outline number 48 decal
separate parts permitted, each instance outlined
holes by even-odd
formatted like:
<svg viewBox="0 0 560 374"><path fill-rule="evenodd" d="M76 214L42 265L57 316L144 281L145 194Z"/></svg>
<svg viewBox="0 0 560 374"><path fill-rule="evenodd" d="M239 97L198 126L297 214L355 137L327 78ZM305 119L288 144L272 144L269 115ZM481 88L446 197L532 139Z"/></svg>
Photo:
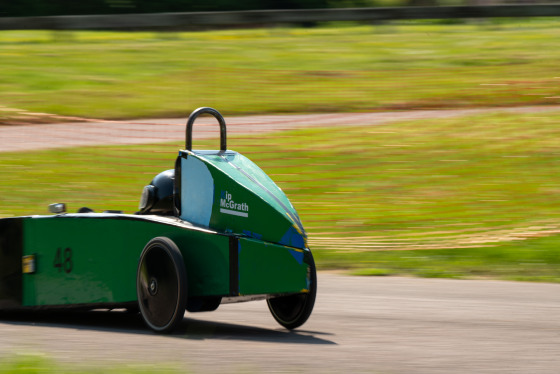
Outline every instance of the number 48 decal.
<svg viewBox="0 0 560 374"><path fill-rule="evenodd" d="M73 270L72 253L72 248L67 248L63 250L59 247L56 252L53 264L56 269L57 267L59 272L66 271L64 272L69 273Z"/></svg>

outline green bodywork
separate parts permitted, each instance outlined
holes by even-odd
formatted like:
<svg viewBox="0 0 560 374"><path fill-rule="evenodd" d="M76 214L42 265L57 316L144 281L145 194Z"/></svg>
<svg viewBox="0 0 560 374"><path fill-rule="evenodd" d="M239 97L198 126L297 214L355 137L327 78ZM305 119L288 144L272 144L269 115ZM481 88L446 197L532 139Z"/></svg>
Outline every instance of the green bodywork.
<svg viewBox="0 0 560 374"><path fill-rule="evenodd" d="M263 295L304 292L308 289L307 278L307 264L303 262L304 251L297 249L251 239L222 234L198 228L173 218L146 216L93 214L23 217L23 256L35 255L36 273L23 274L22 283L23 288L22 306L38 306L106 303L124 303L137 300L136 291L136 275L139 258L143 248L153 237L164 236L174 241L180 249L187 270L188 284L188 297ZM232 282L232 271L238 278L238 282ZM233 249L231 245L232 240L236 244Z"/></svg>
<svg viewBox="0 0 560 374"><path fill-rule="evenodd" d="M239 153L232 151L200 151L196 152L182 151L179 156L181 175L181 218L205 227L209 227L221 232L235 233L265 241L303 249L307 249L307 236L297 212L281 189L254 163Z"/></svg>
<svg viewBox="0 0 560 374"><path fill-rule="evenodd" d="M175 175L174 204L178 212L176 216L138 215L107 213L82 213L0 219L0 305L31 307L35 306L116 305L135 302L137 298L137 268L142 251L148 242L156 237L167 237L177 245L183 258L187 275L187 298L221 297L231 301L308 292L310 288L310 267L313 261L307 245L307 238L297 213L285 195L264 172L244 156L232 151L211 151L201 152L181 151L176 164Z"/></svg>
<svg viewBox="0 0 560 374"><path fill-rule="evenodd" d="M239 267L240 271L239 284L240 293L248 295L255 294L277 294L299 292L307 292L309 288L307 259L305 251L250 239L240 239L239 256Z"/></svg>
<svg viewBox="0 0 560 374"><path fill-rule="evenodd" d="M124 302L136 300L136 275L139 258L144 247L153 237L164 236L174 241L181 250L185 262L188 266L189 292L191 296L228 294L229 290L229 270L228 237L149 220L130 219L91 214L87 218L77 214L71 215L49 216L26 218L24 222L24 255L36 254L36 262L37 270L35 274L24 274L23 281L24 298L23 305L47 305L116 302ZM65 248L70 248L72 252L71 264L65 264ZM59 249L61 266L54 266Z"/></svg>

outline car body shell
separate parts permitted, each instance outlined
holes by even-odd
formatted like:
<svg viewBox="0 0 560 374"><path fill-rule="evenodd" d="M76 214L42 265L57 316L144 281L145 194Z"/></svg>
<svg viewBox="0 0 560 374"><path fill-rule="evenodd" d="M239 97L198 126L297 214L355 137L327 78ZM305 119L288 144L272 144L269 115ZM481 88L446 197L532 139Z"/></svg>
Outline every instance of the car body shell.
<svg viewBox="0 0 560 374"><path fill-rule="evenodd" d="M198 108L189 118L187 125L187 145L175 160L172 215L151 214L148 208L134 214L115 212L96 213L87 208L79 213L61 212L57 214L17 217L0 219L0 309L40 308L108 308L125 307L133 310L138 306L148 325L157 331L171 331L182 317L184 307L191 312L213 310L221 303L265 299L278 299L268 306L279 323L290 328L300 326L311 313L316 293L315 267L304 229L295 209L280 188L257 166L239 153L226 149L225 122L219 113L211 108ZM193 151L191 145L192 125L198 116L207 113L216 117L220 124L221 142L219 151ZM166 303L176 303L179 311L172 322L159 325L150 322L150 307L156 312L165 307ZM164 261L145 255L155 247ZM148 268L166 267L147 276ZM163 287L171 287L169 301L164 291ZM168 273L175 273L169 280L164 280ZM145 265L146 261L166 263Z"/></svg>

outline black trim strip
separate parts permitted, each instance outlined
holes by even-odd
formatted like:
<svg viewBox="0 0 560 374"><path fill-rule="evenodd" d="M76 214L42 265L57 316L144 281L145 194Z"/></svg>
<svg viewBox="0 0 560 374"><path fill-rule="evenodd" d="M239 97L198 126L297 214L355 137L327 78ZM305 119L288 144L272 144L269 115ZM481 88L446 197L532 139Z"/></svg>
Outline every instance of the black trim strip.
<svg viewBox="0 0 560 374"><path fill-rule="evenodd" d="M180 217L181 213L181 187L182 189L181 182L181 174L182 168L181 170L182 157L180 153L175 162L174 183L174 191L173 195L174 203L174 212L176 217Z"/></svg>
<svg viewBox="0 0 560 374"><path fill-rule="evenodd" d="M234 236L229 236L229 271L230 275L229 279L230 283L230 296L239 296L239 239Z"/></svg>
<svg viewBox="0 0 560 374"><path fill-rule="evenodd" d="M0 308L8 308L21 306L23 293L22 263L23 247L23 218L8 218L0 220Z"/></svg>

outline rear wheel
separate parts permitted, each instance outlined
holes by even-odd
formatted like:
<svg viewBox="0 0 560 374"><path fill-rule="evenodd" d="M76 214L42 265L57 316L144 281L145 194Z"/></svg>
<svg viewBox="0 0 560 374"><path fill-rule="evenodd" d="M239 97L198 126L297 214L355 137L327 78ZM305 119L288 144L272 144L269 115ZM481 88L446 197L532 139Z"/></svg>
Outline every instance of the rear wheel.
<svg viewBox="0 0 560 374"><path fill-rule="evenodd" d="M187 293L187 275L182 255L174 242L167 237L156 237L147 244L141 254L137 274L137 287L138 305L142 316L147 325L156 332L164 333L172 331L183 319L186 307Z"/></svg>
<svg viewBox="0 0 560 374"><path fill-rule="evenodd" d="M294 329L304 324L310 316L314 306L317 289L317 280L315 264L312 257L311 257L309 269L309 280L310 278L309 292L273 298L267 300L268 307L276 321L281 325L288 329Z"/></svg>

